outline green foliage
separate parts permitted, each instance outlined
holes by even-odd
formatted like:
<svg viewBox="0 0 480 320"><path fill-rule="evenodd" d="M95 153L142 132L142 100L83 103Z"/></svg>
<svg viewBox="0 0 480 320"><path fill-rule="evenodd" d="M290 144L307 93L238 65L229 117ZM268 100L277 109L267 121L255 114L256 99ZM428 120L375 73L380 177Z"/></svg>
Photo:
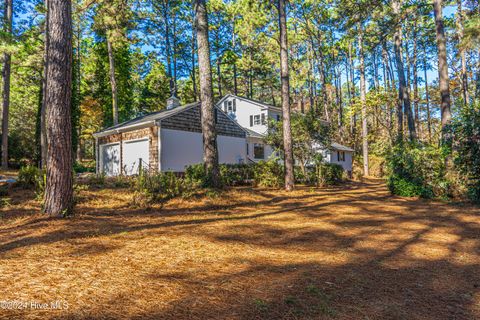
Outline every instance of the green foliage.
<svg viewBox="0 0 480 320"><path fill-rule="evenodd" d="M156 173L152 174L142 173L136 177L134 185L134 199L133 201L135 205L143 206L155 203L160 203L180 195L187 191L191 186L185 181L187 180L177 177L173 172L167 172L165 173Z"/></svg>
<svg viewBox="0 0 480 320"><path fill-rule="evenodd" d="M104 173L99 173L101 174L97 174L89 176L88 179L87 184L91 186L100 187L106 186L105 185L106 181L106 177Z"/></svg>
<svg viewBox="0 0 480 320"><path fill-rule="evenodd" d="M18 183L21 187L26 188L34 188L36 185L38 180L41 175L41 170L37 168L38 167L32 165L28 165L28 166L21 167L18 174Z"/></svg>
<svg viewBox="0 0 480 320"><path fill-rule="evenodd" d="M221 164L220 167L220 173L223 184L230 186L239 185L247 183L253 179L254 175L254 165L250 164Z"/></svg>
<svg viewBox="0 0 480 320"><path fill-rule="evenodd" d="M254 175L254 164L222 164L219 166L220 172L220 177L222 184L228 186L241 185L247 183L253 179ZM190 182L194 185L201 187L209 187L209 182L208 177L206 174L205 169L203 164L195 164L187 167L185 171L185 179Z"/></svg>
<svg viewBox="0 0 480 320"><path fill-rule="evenodd" d="M452 147L454 154L454 162L456 167L465 179L465 183L468 189L468 195L471 200L476 202L480 202L480 105L475 106L469 106L461 109L458 116L453 122L451 127L454 139Z"/></svg>
<svg viewBox="0 0 480 320"><path fill-rule="evenodd" d="M388 175L387 185L392 193L400 196L413 197L418 196L426 198L439 197L447 197L451 196L450 184L446 178L446 169L445 164L448 150L434 146L402 142L393 146L386 156Z"/></svg>
<svg viewBox="0 0 480 320"><path fill-rule="evenodd" d="M284 185L284 167L279 163L278 159L274 158L267 161L261 161L255 164L254 171L254 182L256 186L265 187L270 187L279 188Z"/></svg>
<svg viewBox="0 0 480 320"><path fill-rule="evenodd" d="M0 197L4 197L9 195L9 185L7 184L3 184L1 185L0 186Z"/></svg>
<svg viewBox="0 0 480 320"><path fill-rule="evenodd" d="M96 171L95 162L93 161L91 162L75 162L73 166L74 170L75 173L79 173L92 172L92 173Z"/></svg>
<svg viewBox="0 0 480 320"><path fill-rule="evenodd" d="M321 121L317 114L312 111L306 114L294 113L291 116L291 125L293 145L292 145L294 157L297 163L301 163L304 165L313 161L318 153L315 148L321 145L329 146L331 142L331 133L329 125ZM269 131L267 137L265 138L265 142L279 150L283 150L283 121L269 121Z"/></svg>
<svg viewBox="0 0 480 320"><path fill-rule="evenodd" d="M46 183L46 173L35 166L29 165L20 168L18 175L18 183L22 188L29 189L34 189L38 199L42 199L44 194Z"/></svg>
<svg viewBox="0 0 480 320"><path fill-rule="evenodd" d="M309 182L318 186L334 185L342 181L344 175L344 171L342 166L337 164L327 163L321 162L323 163L316 164L309 176Z"/></svg>

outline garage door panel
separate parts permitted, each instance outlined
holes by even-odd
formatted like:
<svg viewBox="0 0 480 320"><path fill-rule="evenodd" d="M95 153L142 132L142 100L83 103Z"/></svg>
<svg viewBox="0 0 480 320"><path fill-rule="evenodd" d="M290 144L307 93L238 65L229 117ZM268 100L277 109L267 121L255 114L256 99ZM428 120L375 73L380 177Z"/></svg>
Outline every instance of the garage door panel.
<svg viewBox="0 0 480 320"><path fill-rule="evenodd" d="M120 173L120 144L112 144L110 145L103 145L99 148L101 148L101 172L108 176L114 176Z"/></svg>
<svg viewBox="0 0 480 320"><path fill-rule="evenodd" d="M143 164L149 164L149 139L142 139L144 140L126 141L123 144L123 170L126 175L138 174L140 158Z"/></svg>

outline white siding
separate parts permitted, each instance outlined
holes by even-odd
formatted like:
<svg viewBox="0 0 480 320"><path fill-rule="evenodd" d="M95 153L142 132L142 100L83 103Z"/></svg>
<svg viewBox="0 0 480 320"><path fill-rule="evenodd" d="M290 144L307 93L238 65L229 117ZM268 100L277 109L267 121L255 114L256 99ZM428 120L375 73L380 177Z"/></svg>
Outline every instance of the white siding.
<svg viewBox="0 0 480 320"><path fill-rule="evenodd" d="M242 99L238 98L229 97L224 101L231 101L236 98L236 110L235 114L229 113L229 116L239 123L243 127L262 134L266 133L268 128L267 124L262 124L250 126L250 116L256 115L260 115L260 122L261 120L261 114L264 113L267 120L268 111L260 106L256 104L246 101ZM225 110L223 104L222 104L220 109Z"/></svg>
<svg viewBox="0 0 480 320"><path fill-rule="evenodd" d="M114 143L108 144L100 145L99 150L100 148L100 172L105 174L107 176L117 176L120 172L120 143Z"/></svg>
<svg viewBox="0 0 480 320"><path fill-rule="evenodd" d="M139 163L142 158L142 166L149 165L149 146L150 142L148 138L146 139L132 140L123 142L123 161L122 161L125 175L129 175L138 174L139 168Z"/></svg>
<svg viewBox="0 0 480 320"><path fill-rule="evenodd" d="M219 163L233 164L244 163L246 162L246 142L245 138L234 137L228 136L218 136L217 138L219 158Z"/></svg>
<svg viewBox="0 0 480 320"><path fill-rule="evenodd" d="M337 155L338 151L336 150L334 150L329 153L331 153L328 160L329 160L330 163L338 164L342 166L345 171L352 171L352 152L347 151L343 151L345 152L345 161L338 161L338 157Z"/></svg>
<svg viewBox="0 0 480 320"><path fill-rule="evenodd" d="M188 165L200 163L203 161L203 152L202 135L201 133L167 129L161 128L161 170L166 171L183 172Z"/></svg>
<svg viewBox="0 0 480 320"><path fill-rule="evenodd" d="M203 162L203 143L202 134L197 132L191 132L161 128L161 170L166 171L183 172L186 166ZM235 164L245 162L246 156L246 143L245 138L232 137L228 136L218 136L217 139L220 163L226 163Z"/></svg>

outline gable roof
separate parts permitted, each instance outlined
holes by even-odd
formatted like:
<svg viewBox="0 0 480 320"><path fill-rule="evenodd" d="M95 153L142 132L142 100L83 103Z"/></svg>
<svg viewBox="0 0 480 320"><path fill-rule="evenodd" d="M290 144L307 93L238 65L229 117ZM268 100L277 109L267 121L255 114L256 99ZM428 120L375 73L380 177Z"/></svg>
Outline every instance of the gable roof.
<svg viewBox="0 0 480 320"><path fill-rule="evenodd" d="M341 151L354 152L354 150L353 149L348 147L335 142L333 142L332 141L331 146L333 149Z"/></svg>
<svg viewBox="0 0 480 320"><path fill-rule="evenodd" d="M222 102L228 98L235 98L249 102L253 104L255 104L263 108L270 109L280 112L283 110L281 108L271 105L265 103L260 101L245 97L232 94L228 94L224 96L216 103L217 106L221 106Z"/></svg>
<svg viewBox="0 0 480 320"><path fill-rule="evenodd" d="M131 130L139 128L146 127L153 125L158 121L172 116L194 107L199 106L201 102L196 102L170 109L154 112L144 115L135 118L121 123L104 129L100 131L93 134L94 137L99 137L119 132Z"/></svg>

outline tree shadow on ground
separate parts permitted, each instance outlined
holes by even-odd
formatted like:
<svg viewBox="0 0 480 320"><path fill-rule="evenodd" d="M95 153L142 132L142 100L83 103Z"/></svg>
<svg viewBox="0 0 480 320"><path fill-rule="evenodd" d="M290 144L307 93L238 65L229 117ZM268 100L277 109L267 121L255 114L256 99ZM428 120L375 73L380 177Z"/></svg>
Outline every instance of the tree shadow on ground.
<svg viewBox="0 0 480 320"><path fill-rule="evenodd" d="M0 257L15 249L64 241L80 241L85 238L109 235L130 234L132 241L157 234L174 237L186 235L210 243L226 246L234 251L248 248L254 255L250 259L238 252L238 258L232 253L230 260L223 261L226 268L224 272L211 272L199 262L195 269L155 270L146 276L145 282L173 284L179 287L176 297L169 301L160 301L146 306L132 314L128 313L128 303L135 304L134 297L126 299L127 292L117 292L98 302L105 306L117 305L117 309L73 310L62 313L59 319L105 319L118 317L136 319L430 319L475 319L480 317L480 216L476 209L465 210L439 202L407 200L390 196L382 184L349 184L344 188L333 188L296 196L277 196L276 201L266 199L258 200L259 210L253 209L255 203L237 202L229 208L210 211L210 207L199 208L192 213L173 209L162 216L162 211L149 213L145 217L135 213L132 219L116 219L115 214L87 214L70 221L61 221L55 229L35 234L42 221L10 228L9 232L23 231L0 244ZM80 255L96 255L115 250L122 245L119 240L116 244L92 247L87 244L73 249Z"/></svg>

